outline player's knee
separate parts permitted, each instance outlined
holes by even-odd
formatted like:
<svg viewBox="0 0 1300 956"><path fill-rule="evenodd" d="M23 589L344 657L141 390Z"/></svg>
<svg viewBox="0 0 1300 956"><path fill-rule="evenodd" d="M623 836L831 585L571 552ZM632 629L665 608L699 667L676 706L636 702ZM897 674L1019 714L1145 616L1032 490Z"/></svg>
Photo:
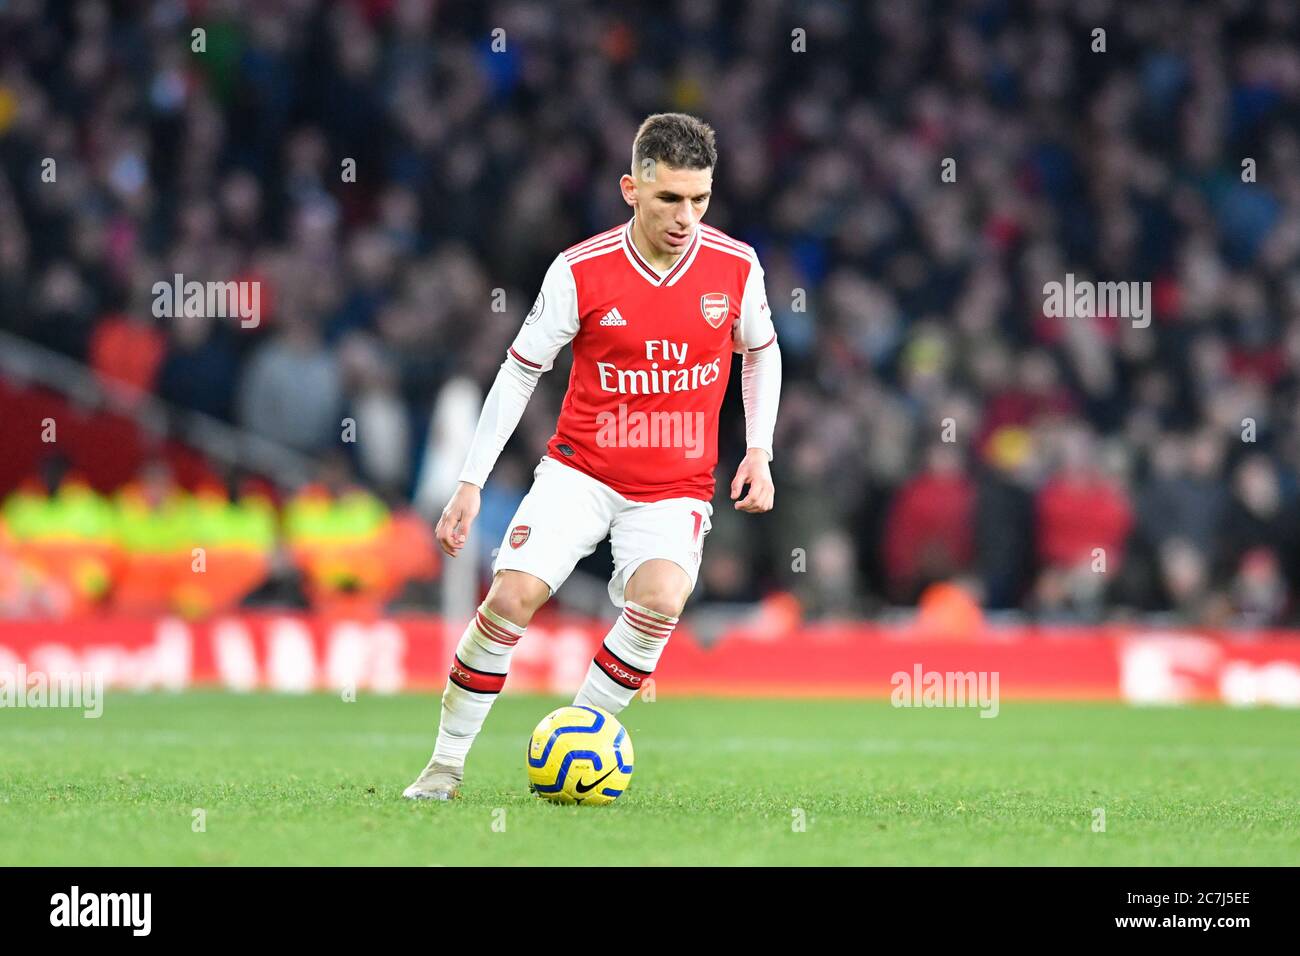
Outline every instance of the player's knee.
<svg viewBox="0 0 1300 956"><path fill-rule="evenodd" d="M629 600L649 610L668 617L679 617L684 607L686 596L676 596L669 592L651 591L644 594L628 597Z"/></svg>
<svg viewBox="0 0 1300 956"><path fill-rule="evenodd" d="M549 598L549 586L534 576L522 572L502 571L495 576L485 602L488 608L496 614L520 626L527 626L533 615Z"/></svg>
<svg viewBox="0 0 1300 956"><path fill-rule="evenodd" d="M677 575L667 574L649 574L639 581L636 574L625 591L625 599L659 614L671 617L679 617L691 592L690 580L680 571Z"/></svg>

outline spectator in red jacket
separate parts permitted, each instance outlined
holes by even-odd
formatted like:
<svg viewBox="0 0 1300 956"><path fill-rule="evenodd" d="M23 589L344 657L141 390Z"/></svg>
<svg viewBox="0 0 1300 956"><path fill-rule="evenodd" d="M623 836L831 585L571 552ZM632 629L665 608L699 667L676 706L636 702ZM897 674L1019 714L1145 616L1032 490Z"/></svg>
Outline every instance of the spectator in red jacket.
<svg viewBox="0 0 1300 956"><path fill-rule="evenodd" d="M961 451L953 444L935 443L926 452L924 470L903 484L894 497L887 516L883 545L884 562L892 599L912 603L925 585L970 570L973 558L973 508L976 488L966 472Z"/></svg>
<svg viewBox="0 0 1300 956"><path fill-rule="evenodd" d="M1040 489L1037 504L1039 557L1045 566L1069 568L1082 563L1092 563L1097 547L1105 550L1106 571L1116 571L1122 563L1125 539L1133 522L1133 515L1127 492L1095 464L1095 443L1084 427L1073 427L1062 436L1061 447L1062 459L1058 470Z"/></svg>
<svg viewBox="0 0 1300 956"><path fill-rule="evenodd" d="M1094 605L1099 601L1108 581L1123 565L1126 540L1133 523L1133 512L1126 489L1098 466L1096 444L1089 430L1078 424L1058 434L1060 460L1058 468L1039 491L1036 503L1037 549L1042 570L1039 581L1038 602L1041 607L1054 608L1063 604Z"/></svg>

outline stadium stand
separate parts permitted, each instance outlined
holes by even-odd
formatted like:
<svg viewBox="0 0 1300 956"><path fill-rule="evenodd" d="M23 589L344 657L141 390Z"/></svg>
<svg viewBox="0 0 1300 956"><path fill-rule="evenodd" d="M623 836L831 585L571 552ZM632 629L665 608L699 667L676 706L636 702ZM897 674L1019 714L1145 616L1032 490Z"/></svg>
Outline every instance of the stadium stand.
<svg viewBox="0 0 1300 956"><path fill-rule="evenodd" d="M558 6L355 2L207 7L205 57L188 56L181 3L153 3L149 17L119 17L110 3L10 4L0 8L0 328L91 370L114 403L89 409L6 368L0 374L7 567L18 543L42 575L76 585L50 608L161 601L194 613L243 599L258 582L235 576L207 595L166 594L162 568L167 508L137 498L154 462L166 461L184 506L204 514L265 578L285 547L314 602L342 600L359 589L387 601L404 575L433 573L431 551L401 572L375 562L381 505L397 514L416 496L439 398L458 375L487 385L554 252L626 217L615 186L635 124L654 109L704 109L722 148L709 220L760 250L788 371L774 462L779 507L760 524L719 509L697 599L722 604L790 593L809 616L862 615L917 603L936 584L957 586L986 611L1085 623L1144 615L1175 623L1256 626L1293 625L1300 610L1300 391L1300 17L1293 4L1174 1L1157 6L1108 4L1108 52L1087 56L1088 3L809 4L799 15L818 50L873 52L825 57L816 68L786 69L792 15L775 4L663 4L633 19L610 7L570 23ZM271 484L278 522L251 500L203 498L227 466L171 428L152 434L134 415L141 407L208 416L315 463L340 452L371 499L335 498L329 515L314 514L317 474L251 469ZM497 540L553 425L566 370L546 376L485 497L480 535ZM1151 282L1153 322L1144 330L1114 316L1064 321L1043 316L1043 282L1066 275ZM262 322L155 315L153 285L174 275L262 281ZM83 560L38 542L74 509L146 510L150 520L108 544L87 529ZM39 503L29 491L46 458L39 422L59 421L58 452L84 481ZM738 400L726 404L721 467L733 467L744 439ZM698 38L685 61L658 50L677 34ZM512 37L505 53L484 43L489 22ZM341 442L337 421L356 420L358 441ZM817 562L818 575L795 569L795 548ZM421 541L415 522L396 517L397 533ZM957 161L953 184L937 174L945 157ZM949 420L956 440L935 443Z"/></svg>

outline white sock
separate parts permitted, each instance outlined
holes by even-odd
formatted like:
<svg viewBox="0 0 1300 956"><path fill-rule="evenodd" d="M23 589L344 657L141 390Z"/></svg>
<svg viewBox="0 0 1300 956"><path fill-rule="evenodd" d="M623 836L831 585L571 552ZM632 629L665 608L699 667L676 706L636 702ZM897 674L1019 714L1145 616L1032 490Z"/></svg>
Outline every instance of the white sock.
<svg viewBox="0 0 1300 956"><path fill-rule="evenodd" d="M467 627L458 645L441 702L441 719L433 757L441 763L462 767L469 750L506 679L513 650L525 629L497 615L483 603Z"/></svg>
<svg viewBox="0 0 1300 956"><path fill-rule="evenodd" d="M664 615L629 601L592 660L587 677L574 700L574 704L600 707L615 715L626 707L655 669L659 658L679 618Z"/></svg>

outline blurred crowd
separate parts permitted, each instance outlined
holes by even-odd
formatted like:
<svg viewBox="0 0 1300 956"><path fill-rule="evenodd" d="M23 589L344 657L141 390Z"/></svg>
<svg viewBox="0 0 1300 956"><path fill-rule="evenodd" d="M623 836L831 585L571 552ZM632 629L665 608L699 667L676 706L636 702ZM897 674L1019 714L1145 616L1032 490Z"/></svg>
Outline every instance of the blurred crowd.
<svg viewBox="0 0 1300 956"><path fill-rule="evenodd" d="M639 120L666 108L697 113L717 128L720 156L708 221L758 248L783 351L785 382L775 450L776 511L755 520L717 506L699 591L705 601L745 601L787 591L812 615L872 614L954 585L984 608L1076 621L1154 614L1190 624L1295 624L1300 607L1300 8L1291 0L968 0L866 3L687 0L649 5L401 0L161 0L128 4L12 0L0 6L0 326L91 365L104 379L231 422L312 456L343 450L356 478L388 500L413 498L438 452L439 410L462 377L487 388L551 258L562 248L628 218L617 188ZM568 369L546 375L485 494L480 533L495 545L553 428ZM152 286L174 277L262 282L262 319L255 329L208 317L154 318ZM1062 319L1043 316L1044 283L1080 279L1151 282L1154 315L1148 328L1118 316ZM733 393L724 409L720 490L744 452L743 414ZM355 421L355 442L340 440L342 419Z"/></svg>

